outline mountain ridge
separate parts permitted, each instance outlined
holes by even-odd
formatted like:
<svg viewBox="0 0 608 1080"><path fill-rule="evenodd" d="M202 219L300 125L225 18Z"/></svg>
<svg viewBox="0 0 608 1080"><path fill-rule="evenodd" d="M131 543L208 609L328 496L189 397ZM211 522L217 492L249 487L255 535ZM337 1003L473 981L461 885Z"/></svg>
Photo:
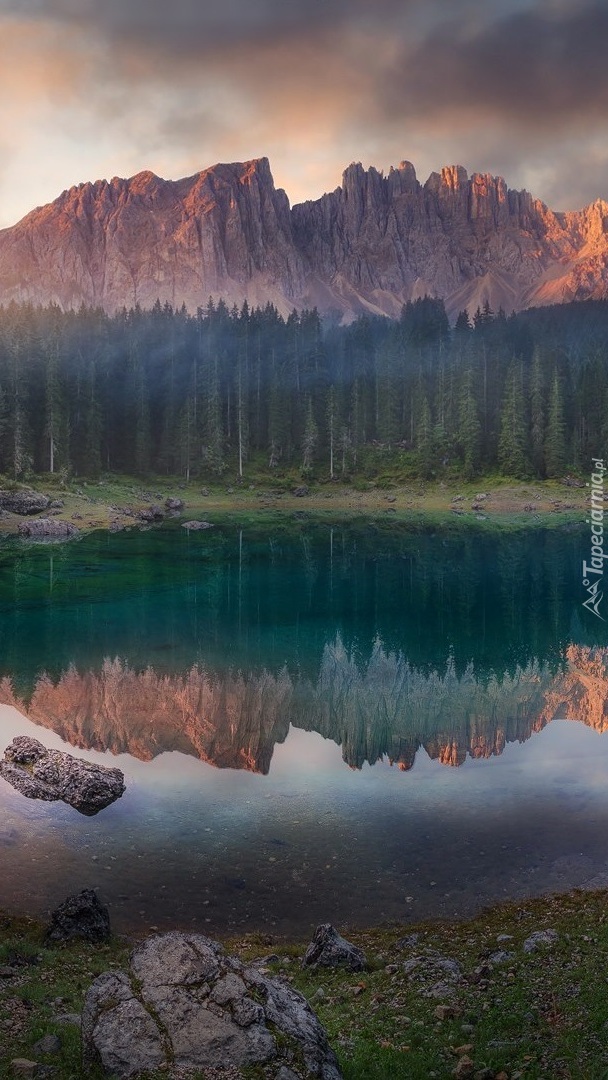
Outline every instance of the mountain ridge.
<svg viewBox="0 0 608 1080"><path fill-rule="evenodd" d="M398 317L403 304L427 294L442 298L450 315L486 304L509 311L546 304L601 298L608 296L608 203L599 198L579 211L555 212L527 192L510 189L503 178L486 173L471 173L459 165L445 166L421 184L413 165L405 160L385 173L353 162L344 172L341 186L317 199L290 206L286 192L275 187L268 157L218 165L177 180L165 180L146 169L127 179L100 180L72 186L51 203L33 210L13 226L0 230L0 302L56 303L65 309L96 305L112 313L126 306L152 307L156 300L195 311L212 297L229 303L274 304L282 314L314 305L323 313L333 312L346 321L365 312Z"/></svg>

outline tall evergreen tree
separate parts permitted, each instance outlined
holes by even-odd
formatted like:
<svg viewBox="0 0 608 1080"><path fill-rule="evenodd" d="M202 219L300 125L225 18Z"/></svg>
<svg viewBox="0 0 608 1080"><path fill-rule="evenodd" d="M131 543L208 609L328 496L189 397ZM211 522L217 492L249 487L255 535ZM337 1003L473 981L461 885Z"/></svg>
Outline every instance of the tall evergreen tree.
<svg viewBox="0 0 608 1080"><path fill-rule="evenodd" d="M562 384L559 374L556 368L551 384L544 452L547 477L554 478L562 475L565 469L567 457L566 430Z"/></svg>
<svg viewBox="0 0 608 1080"><path fill-rule="evenodd" d="M506 475L522 478L529 476L530 470L527 440L527 424L523 372L523 366L521 362L514 361L509 369L502 403L501 426L498 448L498 462L501 472Z"/></svg>
<svg viewBox="0 0 608 1080"><path fill-rule="evenodd" d="M481 424L479 419L477 402L475 397L473 375L470 367L464 374L460 393L459 410L458 439L463 461L463 474L466 479L471 479L477 475L480 469L481 457Z"/></svg>

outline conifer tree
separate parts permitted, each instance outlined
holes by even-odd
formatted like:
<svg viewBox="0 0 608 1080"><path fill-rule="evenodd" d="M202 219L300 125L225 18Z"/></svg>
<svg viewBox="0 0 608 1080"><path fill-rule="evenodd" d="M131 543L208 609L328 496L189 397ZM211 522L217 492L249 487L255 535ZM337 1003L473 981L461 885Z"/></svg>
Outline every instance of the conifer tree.
<svg viewBox="0 0 608 1080"><path fill-rule="evenodd" d="M498 462L501 472L506 475L521 478L527 477L530 471L527 441L527 427L523 377L523 365L519 362L513 362L508 372L502 404L500 436L498 446Z"/></svg>
<svg viewBox="0 0 608 1080"><path fill-rule="evenodd" d="M554 478L563 475L566 464L567 455L566 438L566 429L564 413L563 391L560 377L556 368L553 376L550 393L544 452L547 477Z"/></svg>
<svg viewBox="0 0 608 1080"><path fill-rule="evenodd" d="M463 378L460 395L459 410L458 441L461 449L463 460L463 474L466 479L471 479L478 474L480 467L481 443L481 424L479 419L477 402L475 397L472 371L469 367Z"/></svg>

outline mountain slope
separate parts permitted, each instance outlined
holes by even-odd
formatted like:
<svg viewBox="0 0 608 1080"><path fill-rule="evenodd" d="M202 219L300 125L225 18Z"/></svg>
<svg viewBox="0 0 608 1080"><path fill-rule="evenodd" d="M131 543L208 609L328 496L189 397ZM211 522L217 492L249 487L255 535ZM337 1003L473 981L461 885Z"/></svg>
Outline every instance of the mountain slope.
<svg viewBox="0 0 608 1080"><path fill-rule="evenodd" d="M295 307L318 306L321 311L338 311L345 319L364 311L397 315L403 303L427 293L443 298L450 313L484 304L507 310L608 295L608 204L600 200L579 212L555 213L526 192L510 191L503 179L484 174L468 175L461 166L446 167L420 185L411 163L404 162L386 175L355 163L345 171L342 186L320 198L290 208L286 193L275 188L267 158L215 167L179 181L164 181L150 172L71 188L49 205L34 210L13 227L0 231L0 301L54 302L67 309L91 304L113 312L125 305L151 307L156 300L195 310L213 296L231 303L274 304L285 314Z"/></svg>

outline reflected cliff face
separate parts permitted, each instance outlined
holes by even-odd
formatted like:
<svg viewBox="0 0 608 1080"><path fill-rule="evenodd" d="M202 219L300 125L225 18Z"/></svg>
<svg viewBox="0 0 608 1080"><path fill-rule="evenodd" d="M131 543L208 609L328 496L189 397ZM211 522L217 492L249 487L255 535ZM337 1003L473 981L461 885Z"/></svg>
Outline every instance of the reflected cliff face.
<svg viewBox="0 0 608 1080"><path fill-rule="evenodd" d="M276 743L283 743L291 726L317 733L341 746L344 761L355 769L385 758L405 771L412 767L420 747L444 765L459 766L468 758L486 758L501 754L509 742L524 742L557 717L579 721L601 734L608 727L608 648L571 646L566 650L564 667L557 672L535 661L501 677L477 678L472 664L459 676L450 660L442 671L427 673L414 668L402 654L389 653L377 642L369 661L360 664L339 639L324 648L318 679L296 678L284 670L278 674L229 672L213 675L195 666L183 676L136 671L117 659L105 661L100 671L80 674L73 667L55 682L42 675L27 703L17 695L7 677L0 684L0 703L14 706L36 723L50 729L74 746L149 760L164 752L178 751L219 767L268 773Z"/></svg>
<svg viewBox="0 0 608 1080"><path fill-rule="evenodd" d="M178 527L157 532L91 536L72 546L49 548L4 545L0 552L0 699L78 747L124 753L147 761L166 751L178 751L220 767L268 773L276 744L284 742L291 725L335 741L352 768L386 759L408 771L420 747L448 766L501 753L508 742L523 742L557 716L579 720L601 732L605 723L608 636L600 638L604 626L582 609L580 593L581 534L563 529L491 534L371 524L356 528L308 527L246 532L229 524L191 536Z"/></svg>

